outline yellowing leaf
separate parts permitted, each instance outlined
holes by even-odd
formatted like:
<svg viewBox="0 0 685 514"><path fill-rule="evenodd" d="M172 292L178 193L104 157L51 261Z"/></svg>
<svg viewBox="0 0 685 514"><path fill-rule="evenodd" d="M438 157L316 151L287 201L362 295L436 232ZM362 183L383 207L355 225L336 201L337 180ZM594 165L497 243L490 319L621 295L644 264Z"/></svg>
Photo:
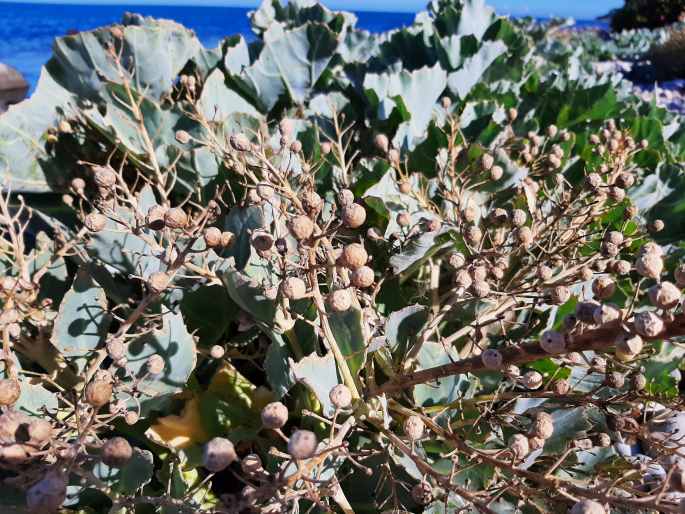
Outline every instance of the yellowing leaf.
<svg viewBox="0 0 685 514"><path fill-rule="evenodd" d="M198 398L192 398L185 405L180 415L171 415L159 418L156 423L149 428L146 432L147 436L156 443L171 449L176 450L185 448L193 444L205 442L209 437L204 429L202 425Z"/></svg>

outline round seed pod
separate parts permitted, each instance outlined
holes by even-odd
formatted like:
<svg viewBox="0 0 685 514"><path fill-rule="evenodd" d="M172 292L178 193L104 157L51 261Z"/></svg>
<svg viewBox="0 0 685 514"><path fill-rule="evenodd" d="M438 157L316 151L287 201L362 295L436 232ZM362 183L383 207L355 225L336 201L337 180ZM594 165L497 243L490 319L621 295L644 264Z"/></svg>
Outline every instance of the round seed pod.
<svg viewBox="0 0 685 514"><path fill-rule="evenodd" d="M400 154L399 150L392 148L387 152L388 156L387 157L389 162L396 168L399 168L400 162Z"/></svg>
<svg viewBox="0 0 685 514"><path fill-rule="evenodd" d="M149 289L152 293L159 294L165 291L169 285L171 281L171 276L164 272L155 272L150 275L148 279L147 284Z"/></svg>
<svg viewBox="0 0 685 514"><path fill-rule="evenodd" d="M523 459L529 454L530 450L529 442L527 437L523 434L514 434L509 440L508 446L512 453L514 457L517 461Z"/></svg>
<svg viewBox="0 0 685 514"><path fill-rule="evenodd" d="M466 263L466 259L463 253L459 252L452 252L449 257L448 261L449 265L455 269L459 269Z"/></svg>
<svg viewBox="0 0 685 514"><path fill-rule="evenodd" d="M280 402L271 402L264 407L261 412L261 420L264 427L268 429L280 429L287 423L288 417L288 411L286 406Z"/></svg>
<svg viewBox="0 0 685 514"><path fill-rule="evenodd" d="M269 233L265 231L261 230L257 230L252 233L251 238L251 243L253 247L257 250L261 252L265 252L269 250L273 247L274 243L274 237Z"/></svg>
<svg viewBox="0 0 685 514"><path fill-rule="evenodd" d="M558 395L565 395L569 393L571 389L569 382L565 379L559 379L553 383L553 391Z"/></svg>
<svg viewBox="0 0 685 514"><path fill-rule="evenodd" d="M564 334L558 332L553 330L548 330L543 332L540 338L540 346L546 353L553 354L558 354L563 353L566 349L566 342Z"/></svg>
<svg viewBox="0 0 685 514"><path fill-rule="evenodd" d="M525 247L529 246L533 243L533 239L534 239L532 230L526 226L522 226L517 229L516 233L516 237L518 241L521 245Z"/></svg>
<svg viewBox="0 0 685 514"><path fill-rule="evenodd" d="M479 298L486 298L490 294L491 288L488 282L483 280L475 280L472 285L471 289L474 297Z"/></svg>
<svg viewBox="0 0 685 514"><path fill-rule="evenodd" d="M345 312L351 307L352 303L352 299L349 290L345 289L339 289L332 292L328 295L328 303L334 312Z"/></svg>
<svg viewBox="0 0 685 514"><path fill-rule="evenodd" d="M228 439L221 437L215 437L207 442L203 448L202 462L204 467L211 472L215 473L226 469L229 465L237 460L237 455L233 443Z"/></svg>
<svg viewBox="0 0 685 514"><path fill-rule="evenodd" d="M44 419L35 419L29 423L27 430L30 443L36 446L41 446L50 440L53 434L53 428L49 421Z"/></svg>
<svg viewBox="0 0 685 514"><path fill-rule="evenodd" d="M604 383L609 387L619 389L623 387L625 383L625 376L618 372L610 372L605 375L605 379Z"/></svg>
<svg viewBox="0 0 685 514"><path fill-rule="evenodd" d="M135 411L129 411L124 415L124 419L126 423L130 426L134 425L138 422L139 418L139 414Z"/></svg>
<svg viewBox="0 0 685 514"><path fill-rule="evenodd" d="M346 207L354 203L354 194L348 189L342 189L338 194L338 202L342 207Z"/></svg>
<svg viewBox="0 0 685 514"><path fill-rule="evenodd" d="M188 224L188 217L184 211L180 207L175 207L167 210L164 216L164 222L166 226L171 229L184 229Z"/></svg>
<svg viewBox="0 0 685 514"><path fill-rule="evenodd" d="M365 265L368 259L368 254L362 244L357 243L353 243L344 247L341 256L341 260L344 265L350 269L355 270Z"/></svg>
<svg viewBox="0 0 685 514"><path fill-rule="evenodd" d="M190 142L191 138L190 134L187 131L183 130L178 130L175 134L175 138L178 143L183 144L187 144Z"/></svg>
<svg viewBox="0 0 685 514"><path fill-rule="evenodd" d="M297 277L289 277L284 280L281 284L281 290L283 295L287 298L291 300L298 300L303 298L306 294L306 286L305 282L301 279Z"/></svg>
<svg viewBox="0 0 685 514"><path fill-rule="evenodd" d="M538 266L536 270L536 274L540 279L545 281L550 280L553 275L553 269L548 266L542 264Z"/></svg>
<svg viewBox="0 0 685 514"><path fill-rule="evenodd" d="M102 231L105 227L107 223L107 218L103 215L98 212L91 212L86 216L84 220L84 224L89 231L94 232L98 232Z"/></svg>
<svg viewBox="0 0 685 514"><path fill-rule="evenodd" d="M403 180L398 183L398 185L399 191L403 194L409 194L411 191L411 183L407 180Z"/></svg>
<svg viewBox="0 0 685 514"><path fill-rule="evenodd" d="M516 120L518 116L518 110L515 108L509 108L507 111L507 117L510 122L512 122Z"/></svg>
<svg viewBox="0 0 685 514"><path fill-rule="evenodd" d="M72 190L78 193L82 193L84 190L86 186L86 181L81 178L77 177L77 178L72 179L71 183L70 183Z"/></svg>
<svg viewBox="0 0 685 514"><path fill-rule="evenodd" d="M228 231L224 231L221 235L221 246L225 248L229 248L233 243L235 240L235 236L232 232Z"/></svg>
<svg viewBox="0 0 685 514"><path fill-rule="evenodd" d="M664 324L662 319L653 312L641 312L634 315L634 325L637 333L644 337L653 338L659 335L664 329Z"/></svg>
<svg viewBox="0 0 685 514"><path fill-rule="evenodd" d="M520 375L520 370L518 366L512 364L508 364L503 371L503 374L510 378L518 378Z"/></svg>
<svg viewBox="0 0 685 514"><path fill-rule="evenodd" d="M302 143L298 140L294 140L290 145L290 151L293 153L297 153L301 152L302 148Z"/></svg>
<svg viewBox="0 0 685 514"><path fill-rule="evenodd" d="M604 448L608 448L611 444L611 439L608 433L599 433L597 436L597 446Z"/></svg>
<svg viewBox="0 0 685 514"><path fill-rule="evenodd" d="M382 133L377 133L374 138L374 144L377 149L383 154L387 154L389 149L389 140L386 135Z"/></svg>
<svg viewBox="0 0 685 514"><path fill-rule="evenodd" d="M147 358L146 367L149 373L153 375L158 375L162 373L165 369L166 365L164 358L158 354L154 354Z"/></svg>
<svg viewBox="0 0 685 514"><path fill-rule="evenodd" d="M466 289L470 287L472 283L472 279L470 274L467 270L463 269L457 272L455 276L455 286Z"/></svg>
<svg viewBox="0 0 685 514"><path fill-rule="evenodd" d="M608 257L614 257L618 255L620 251L618 247L614 244L610 242L604 242L601 247L601 251L603 256Z"/></svg>
<svg viewBox="0 0 685 514"><path fill-rule="evenodd" d="M314 229L314 224L312 220L308 217L303 215L298 215L293 218L290 222L289 227L290 231L294 238L300 241L308 239L312 236Z"/></svg>
<svg viewBox="0 0 685 514"><path fill-rule="evenodd" d="M20 385L18 381L14 379L2 379L0 382L0 405L5 406L11 406L17 402L21 395L21 389Z"/></svg>
<svg viewBox="0 0 685 514"><path fill-rule="evenodd" d="M586 185L591 189L596 189L600 187L603 183L601 176L597 173L591 173L586 176L585 181Z"/></svg>
<svg viewBox="0 0 685 514"><path fill-rule="evenodd" d="M421 481L414 486L411 491L411 495L413 500L420 505L427 505L433 501L433 495L432 488L429 483L425 481Z"/></svg>
<svg viewBox="0 0 685 514"><path fill-rule="evenodd" d="M649 254L654 254L663 257L664 255L664 249L658 244L652 241L644 244L640 250L640 255Z"/></svg>
<svg viewBox="0 0 685 514"><path fill-rule="evenodd" d="M116 183L117 179L116 174L111 168L98 166L94 168L94 181L96 185L100 188L105 189L110 189L114 187Z"/></svg>
<svg viewBox="0 0 685 514"><path fill-rule="evenodd" d="M645 389L647 385L647 377L643 374L639 373L633 376L631 387L636 391L641 391Z"/></svg>
<svg viewBox="0 0 685 514"><path fill-rule="evenodd" d="M492 155L486 153L486 154L482 155L480 159L480 163L481 167L484 171L490 171L494 164L494 159Z"/></svg>
<svg viewBox="0 0 685 514"><path fill-rule="evenodd" d="M550 298L552 303L556 305L562 305L566 303L571 297L571 292L569 288L563 285L559 285L554 287L550 291Z"/></svg>
<svg viewBox="0 0 685 514"><path fill-rule="evenodd" d="M26 496L27 512L45 513L45 514L57 512L63 504L66 498L67 486L67 476L56 470L49 470L43 478L27 489Z"/></svg>
<svg viewBox="0 0 685 514"><path fill-rule="evenodd" d="M88 404L97 409L98 409L109 403L112 397L113 390L113 386L110 381L100 380L92 380L87 386L85 390L85 399Z"/></svg>
<svg viewBox="0 0 685 514"><path fill-rule="evenodd" d="M592 500L584 499L574 504L569 514L606 514L604 507L599 503Z"/></svg>
<svg viewBox="0 0 685 514"><path fill-rule="evenodd" d="M249 454L243 458L240 463L242 471L249 477L255 477L263 474L264 470L262 461L258 454Z"/></svg>
<svg viewBox="0 0 685 514"><path fill-rule="evenodd" d="M477 225L472 225L467 228L464 236L470 243L474 244L478 244L481 240L483 235L481 230Z"/></svg>
<svg viewBox="0 0 685 514"><path fill-rule="evenodd" d="M279 129L282 136L287 137L292 136L294 129L294 121L288 118L283 118L279 123Z"/></svg>
<svg viewBox="0 0 685 514"><path fill-rule="evenodd" d="M613 270L615 274L623 276L629 274L632 267L631 262L624 260L617 260L613 265Z"/></svg>
<svg viewBox="0 0 685 514"><path fill-rule="evenodd" d="M127 440L122 437L113 437L105 442L102 448L101 455L102 462L108 466L114 468L121 468L133 457L133 449Z"/></svg>
<svg viewBox="0 0 685 514"><path fill-rule="evenodd" d="M663 271L664 265L661 255L655 252L647 252L640 255L636 261L635 266L638 273L644 277L654 279L658 279Z"/></svg>
<svg viewBox="0 0 685 514"><path fill-rule="evenodd" d="M366 219L366 212L363 206L353 203L344 208L341 215L342 220L345 226L352 229L357 228L363 225Z"/></svg>
<svg viewBox="0 0 685 514"><path fill-rule="evenodd" d="M421 220L421 227L427 232L435 232L441 229L442 223L439 219L427 219L425 218Z"/></svg>
<svg viewBox="0 0 685 514"><path fill-rule="evenodd" d="M146 223L149 228L153 230L159 230L163 229L165 225L165 221L164 221L167 210L165 207L158 205L152 205L148 210L146 216Z"/></svg>
<svg viewBox="0 0 685 514"><path fill-rule="evenodd" d="M522 382L525 388L533 390L541 387L543 383L543 377L539 372L535 371L529 371L524 374L522 378Z"/></svg>
<svg viewBox="0 0 685 514"><path fill-rule="evenodd" d="M486 349L481 355L481 360L486 369L496 370L501 368L503 361L503 357L501 353L495 349Z"/></svg>
<svg viewBox="0 0 685 514"><path fill-rule="evenodd" d="M220 345L213 345L210 350L210 354L211 358L216 359L220 359L224 357L225 353L225 348Z"/></svg>
<svg viewBox="0 0 685 514"><path fill-rule="evenodd" d="M529 436L528 439L529 451L533 451L544 448L545 443L545 439L538 437L533 436Z"/></svg>
<svg viewBox="0 0 685 514"><path fill-rule="evenodd" d="M547 133L548 137L553 138L558 134L558 128L554 125L549 125L547 129Z"/></svg>
<svg viewBox="0 0 685 514"><path fill-rule="evenodd" d="M327 142L322 142L320 147L321 149L321 153L325 156L330 154L332 150L332 146L331 143L326 141Z"/></svg>
<svg viewBox="0 0 685 514"><path fill-rule="evenodd" d="M596 324L600 325L604 325L612 322L617 320L621 318L621 311L616 307L610 304L603 304L597 306L594 311L593 315L593 319Z"/></svg>
<svg viewBox="0 0 685 514"><path fill-rule="evenodd" d="M367 266L363 266L353 271L350 278L352 285L360 289L368 288L373 285L375 277L373 269Z"/></svg>
<svg viewBox="0 0 685 514"><path fill-rule="evenodd" d="M288 452L294 460L302 460L310 458L315 454L318 443L316 436L312 431L299 429L297 430L290 436L287 447Z"/></svg>
<svg viewBox="0 0 685 514"><path fill-rule="evenodd" d="M229 140L231 147L235 150L239 152L246 152L251 150L252 148L251 144L248 137L241 133L231 135Z"/></svg>
<svg viewBox="0 0 685 514"><path fill-rule="evenodd" d="M441 99L441 106L446 110L450 108L452 104L452 102L451 98L447 96L443 96Z"/></svg>
<svg viewBox="0 0 685 514"><path fill-rule="evenodd" d="M470 223L474 223L478 218L480 213L480 209L478 207L470 205L463 209L462 216L465 222Z"/></svg>
<svg viewBox="0 0 685 514"><path fill-rule="evenodd" d="M595 278L592 284L592 290L595 297L600 300L607 299L611 297L615 292L616 288L616 284L612 278L605 276Z"/></svg>
<svg viewBox="0 0 685 514"><path fill-rule="evenodd" d="M531 425L530 430L531 435L544 439L549 439L553 435L554 429L554 425L552 416L545 412L538 412L535 416Z"/></svg>
<svg viewBox="0 0 685 514"><path fill-rule="evenodd" d="M411 441L417 441L421 439L424 435L425 425L422 419L419 416L413 415L405 419L403 427L404 432Z"/></svg>
<svg viewBox="0 0 685 514"><path fill-rule="evenodd" d="M397 215L396 219L397 223L400 227L406 227L410 225L411 223L411 217L409 213L405 212L402 212Z"/></svg>
<svg viewBox="0 0 685 514"><path fill-rule="evenodd" d="M669 309L677 306L681 298L681 293L680 289L670 282L665 281L651 287L648 292L651 303L656 307L663 309Z"/></svg>
<svg viewBox="0 0 685 514"><path fill-rule="evenodd" d="M526 212L521 209L514 209L512 213L511 221L514 226L518 227L522 227L527 221L527 217Z"/></svg>
<svg viewBox="0 0 685 514"><path fill-rule="evenodd" d="M222 238L222 233L220 229L216 227L209 227L205 229L203 234L203 238L207 247L209 248L213 248L221 246Z"/></svg>
<svg viewBox="0 0 685 514"><path fill-rule="evenodd" d="M302 196L302 202L303 206L307 213L315 217L316 217L323 207L324 203L322 199L319 194L314 191L307 191Z"/></svg>
<svg viewBox="0 0 685 514"><path fill-rule="evenodd" d="M352 394L350 390L346 385L342 384L338 384L331 389L329 393L329 398L334 407L340 409L344 409L350 406L352 402Z"/></svg>

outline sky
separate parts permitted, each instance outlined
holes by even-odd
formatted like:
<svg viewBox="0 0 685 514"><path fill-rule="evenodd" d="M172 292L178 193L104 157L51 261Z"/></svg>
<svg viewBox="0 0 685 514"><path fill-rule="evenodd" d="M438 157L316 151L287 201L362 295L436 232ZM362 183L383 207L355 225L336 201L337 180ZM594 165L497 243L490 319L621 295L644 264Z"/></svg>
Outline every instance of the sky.
<svg viewBox="0 0 685 514"><path fill-rule="evenodd" d="M499 14L526 15L541 17L553 16L572 17L579 19L591 19L605 14L612 9L623 4L623 0L487 0L488 4L494 7ZM258 0L29 0L36 3L70 3L140 5L146 4L159 5L216 5L252 7L258 4ZM339 9L385 11L400 11L415 12L425 7L427 0L323 0L328 7ZM11 0L19 2L22 0Z"/></svg>

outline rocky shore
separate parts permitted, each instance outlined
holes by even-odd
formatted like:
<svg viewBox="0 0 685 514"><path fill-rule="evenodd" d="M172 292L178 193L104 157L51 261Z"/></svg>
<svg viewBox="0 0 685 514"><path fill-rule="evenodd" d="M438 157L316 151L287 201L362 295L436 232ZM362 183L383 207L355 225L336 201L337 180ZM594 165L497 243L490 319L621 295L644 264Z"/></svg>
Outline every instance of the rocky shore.
<svg viewBox="0 0 685 514"><path fill-rule="evenodd" d="M0 114L6 111L10 106L23 100L26 96L29 90L29 85L20 73L15 69L0 62Z"/></svg>

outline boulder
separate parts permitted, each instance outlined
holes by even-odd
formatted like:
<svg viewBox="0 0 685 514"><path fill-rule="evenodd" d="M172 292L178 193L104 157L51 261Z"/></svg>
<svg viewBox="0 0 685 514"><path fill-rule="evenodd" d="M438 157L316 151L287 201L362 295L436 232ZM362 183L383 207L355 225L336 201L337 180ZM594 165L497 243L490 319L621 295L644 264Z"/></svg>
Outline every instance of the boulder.
<svg viewBox="0 0 685 514"><path fill-rule="evenodd" d="M6 111L8 107L23 100L28 92L29 85L20 73L15 69L0 62L0 113Z"/></svg>

